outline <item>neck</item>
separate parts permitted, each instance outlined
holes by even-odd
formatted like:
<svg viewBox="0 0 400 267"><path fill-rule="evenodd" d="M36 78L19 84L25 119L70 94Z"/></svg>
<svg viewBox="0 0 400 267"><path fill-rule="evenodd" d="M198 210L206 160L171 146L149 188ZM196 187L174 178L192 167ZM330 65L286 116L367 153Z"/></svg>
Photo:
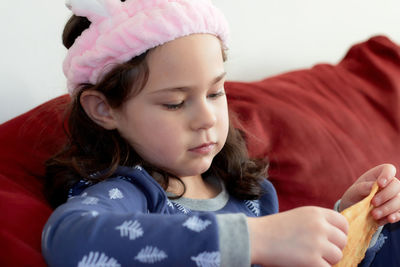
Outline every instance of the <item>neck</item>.
<svg viewBox="0 0 400 267"><path fill-rule="evenodd" d="M217 196L219 192L218 188L216 188L204 180L201 175L191 176L181 177L182 182L186 185L186 190L182 197L188 198L197 199L208 199L213 198ZM170 179L170 183L167 191L177 195L181 195L183 191L183 186L178 180L174 179Z"/></svg>

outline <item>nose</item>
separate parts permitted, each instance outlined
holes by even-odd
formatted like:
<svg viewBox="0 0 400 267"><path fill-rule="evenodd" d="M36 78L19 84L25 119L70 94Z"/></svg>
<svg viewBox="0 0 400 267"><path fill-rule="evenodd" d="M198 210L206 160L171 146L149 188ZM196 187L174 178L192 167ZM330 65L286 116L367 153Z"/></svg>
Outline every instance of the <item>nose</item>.
<svg viewBox="0 0 400 267"><path fill-rule="evenodd" d="M206 130L214 126L217 120L216 111L216 110L212 103L206 99L196 104L196 105L192 112L193 112L191 122L191 128L194 130Z"/></svg>

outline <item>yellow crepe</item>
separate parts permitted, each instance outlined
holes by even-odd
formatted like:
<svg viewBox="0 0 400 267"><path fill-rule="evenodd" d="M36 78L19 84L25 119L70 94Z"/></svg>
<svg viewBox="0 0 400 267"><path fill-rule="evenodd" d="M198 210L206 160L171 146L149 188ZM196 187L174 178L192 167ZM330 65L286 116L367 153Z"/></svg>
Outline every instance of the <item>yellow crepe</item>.
<svg viewBox="0 0 400 267"><path fill-rule="evenodd" d="M378 184L375 182L369 195L361 201L341 212L341 214L345 216L349 223L349 227L347 243L343 251L343 257L340 262L333 266L338 267L356 267L362 260L368 247L373 235L376 231L379 225L377 223L372 217L370 213L373 208L371 200L378 190Z"/></svg>

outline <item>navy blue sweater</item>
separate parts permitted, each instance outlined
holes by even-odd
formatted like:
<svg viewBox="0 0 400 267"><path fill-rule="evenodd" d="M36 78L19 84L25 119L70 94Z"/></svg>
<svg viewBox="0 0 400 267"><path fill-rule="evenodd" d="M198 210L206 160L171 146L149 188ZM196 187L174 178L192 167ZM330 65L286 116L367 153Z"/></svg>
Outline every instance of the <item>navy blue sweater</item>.
<svg viewBox="0 0 400 267"><path fill-rule="evenodd" d="M73 188L69 200L54 211L43 230L42 247L43 254L49 266L97 266L100 262L107 266L166 266L220 266L221 261L219 231L217 216L238 213L248 216L263 216L278 212L278 205L276 193L271 183L266 180L262 183L265 193L261 199L253 201L245 201L229 196L223 206L214 211L196 211L175 202L169 200L166 193L156 181L144 170L140 167L131 168L121 167L115 172L115 177L93 185L82 182Z"/></svg>
<svg viewBox="0 0 400 267"><path fill-rule="evenodd" d="M169 200L166 193L161 187L145 170L138 166L134 168L118 167L114 177L102 182L94 184L82 181L71 189L69 200L55 210L44 227L42 239L42 252L49 266L169 266L245 266L250 264L250 260L246 216L252 217L269 215L278 212L278 203L275 190L270 182L264 180L262 184L265 194L258 200L240 200L228 195L225 190L214 200L208 201L204 207L191 208L189 199L173 201ZM384 244L387 237L393 235L385 228L367 252L366 257L361 266L369 266L380 257L379 251ZM392 233L400 232L397 227Z"/></svg>

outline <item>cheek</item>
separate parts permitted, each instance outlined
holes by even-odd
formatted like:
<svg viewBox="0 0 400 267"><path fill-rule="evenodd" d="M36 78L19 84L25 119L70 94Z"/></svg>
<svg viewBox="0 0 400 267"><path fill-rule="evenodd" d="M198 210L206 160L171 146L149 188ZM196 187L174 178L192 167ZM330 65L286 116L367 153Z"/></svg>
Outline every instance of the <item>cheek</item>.
<svg viewBox="0 0 400 267"><path fill-rule="evenodd" d="M226 104L224 108L223 106L219 111L219 116L218 120L220 121L219 129L218 129L220 137L220 138L224 138L225 141L228 134L229 128L229 118L227 106Z"/></svg>
<svg viewBox="0 0 400 267"><path fill-rule="evenodd" d="M138 127L132 127L132 133L135 133L130 136L129 141L130 143L137 152L140 155L147 160L153 160L157 157L159 159L172 154L175 151L179 144L179 133L181 130L178 125L175 125L174 123L164 119L158 119L146 117L142 117L141 119L136 121L135 125Z"/></svg>

